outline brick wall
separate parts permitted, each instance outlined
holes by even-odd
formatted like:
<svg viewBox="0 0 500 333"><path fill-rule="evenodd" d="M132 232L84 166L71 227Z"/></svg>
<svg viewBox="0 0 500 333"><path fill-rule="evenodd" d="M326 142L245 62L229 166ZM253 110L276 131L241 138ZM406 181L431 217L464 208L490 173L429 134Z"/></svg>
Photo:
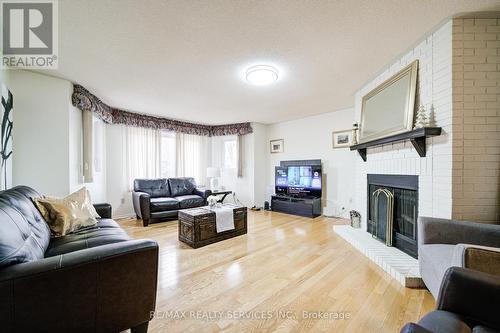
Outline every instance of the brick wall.
<svg viewBox="0 0 500 333"><path fill-rule="evenodd" d="M453 19L452 32L453 58L453 68L452 72L453 84L453 200L452 214L454 218L487 222L500 222L500 60L500 15L485 17L484 15L479 18L459 18Z"/></svg>
<svg viewBox="0 0 500 333"><path fill-rule="evenodd" d="M410 142L391 144L376 148L368 149L367 162L363 162L359 156L356 160L354 208L362 213L362 220L366 229L367 173L419 175L419 215L447 218L451 218L452 214L452 68L452 22L451 20L428 36L358 91L355 96L355 118L359 123L361 111L361 100L364 95L414 60L419 59L419 66L417 96L417 104L423 104L427 109L434 105L436 125L443 127L443 135L428 139L427 146L427 156L421 159Z"/></svg>

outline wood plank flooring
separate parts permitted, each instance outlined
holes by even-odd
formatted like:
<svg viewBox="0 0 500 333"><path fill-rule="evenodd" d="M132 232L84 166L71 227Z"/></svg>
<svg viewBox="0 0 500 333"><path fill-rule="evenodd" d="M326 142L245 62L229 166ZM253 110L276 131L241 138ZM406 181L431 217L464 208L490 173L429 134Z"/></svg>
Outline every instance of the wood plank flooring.
<svg viewBox="0 0 500 333"><path fill-rule="evenodd" d="M164 332L398 332L407 321L416 321L436 306L429 291L405 288L333 232L333 225L342 224L347 221L321 217L313 219L265 211L248 213L248 234L196 249L192 249L177 240L177 221L154 224L144 228L139 220L131 219L118 221L128 233L135 238L150 238L158 241L160 248L159 276L156 318L151 321L149 332L155 333Z"/></svg>

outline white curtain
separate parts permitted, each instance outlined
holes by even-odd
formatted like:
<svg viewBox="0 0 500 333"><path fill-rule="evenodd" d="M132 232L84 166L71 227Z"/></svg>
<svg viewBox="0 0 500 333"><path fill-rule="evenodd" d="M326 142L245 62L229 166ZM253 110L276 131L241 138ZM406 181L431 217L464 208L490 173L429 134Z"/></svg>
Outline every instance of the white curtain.
<svg viewBox="0 0 500 333"><path fill-rule="evenodd" d="M124 126L124 137L125 143L124 147L125 159L125 179L128 185L129 190L133 190L133 181L137 178L156 178L160 177L161 173L160 167L161 163L160 153L161 149L161 130L129 126Z"/></svg>
<svg viewBox="0 0 500 333"><path fill-rule="evenodd" d="M178 177L194 177L196 181L197 185L207 185L206 171L208 166L208 159L210 155L209 137L179 133L176 133L176 165L177 163L176 172Z"/></svg>

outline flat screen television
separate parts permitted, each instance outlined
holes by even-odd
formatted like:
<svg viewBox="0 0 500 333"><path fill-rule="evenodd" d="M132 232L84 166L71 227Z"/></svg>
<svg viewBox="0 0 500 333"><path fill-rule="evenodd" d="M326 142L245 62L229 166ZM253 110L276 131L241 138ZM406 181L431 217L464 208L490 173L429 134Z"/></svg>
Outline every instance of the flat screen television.
<svg viewBox="0 0 500 333"><path fill-rule="evenodd" d="M275 168L275 190L277 195L285 195L297 197L309 197L320 198L322 195L322 171L320 165L296 165L292 166L280 166Z"/></svg>

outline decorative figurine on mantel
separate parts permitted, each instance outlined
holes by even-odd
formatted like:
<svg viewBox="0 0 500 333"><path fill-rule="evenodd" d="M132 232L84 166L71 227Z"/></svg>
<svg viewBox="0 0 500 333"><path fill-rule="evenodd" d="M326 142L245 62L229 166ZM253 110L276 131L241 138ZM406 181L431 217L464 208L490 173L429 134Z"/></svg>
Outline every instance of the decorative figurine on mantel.
<svg viewBox="0 0 500 333"><path fill-rule="evenodd" d="M427 127L436 127L435 114L434 106L432 103L431 106L429 110L427 122Z"/></svg>
<svg viewBox="0 0 500 333"><path fill-rule="evenodd" d="M421 104L418 110L417 109L417 114L415 120L414 129L423 128L429 126L429 121L428 116L426 112L425 107L422 105Z"/></svg>
<svg viewBox="0 0 500 333"><path fill-rule="evenodd" d="M358 144L358 132L359 128L358 123L354 123L353 125L352 134L352 145L354 145Z"/></svg>

